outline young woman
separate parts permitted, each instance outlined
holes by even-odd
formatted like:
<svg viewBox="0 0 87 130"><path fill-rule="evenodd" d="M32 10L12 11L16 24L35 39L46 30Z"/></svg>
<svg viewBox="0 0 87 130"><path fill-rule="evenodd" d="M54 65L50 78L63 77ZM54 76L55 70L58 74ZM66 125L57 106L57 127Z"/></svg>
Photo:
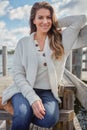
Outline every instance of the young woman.
<svg viewBox="0 0 87 130"><path fill-rule="evenodd" d="M78 37L79 32L82 27L86 22L86 18L85 15L73 16L69 16L64 18L60 20L57 20L54 11L52 7L49 3L45 2L38 2L33 5L33 6L31 10L30 19L30 35L31 36L22 38L18 43L15 51L14 60L13 74L14 84L10 87L5 90L3 94L3 104L5 104L10 98L11 100L14 112L13 118L12 129L10 130L28 130L31 122L39 126L49 128L53 126L58 122L59 118L59 104L61 101L58 95L58 86L62 79L66 60L75 42ZM62 27L66 27L62 33L60 33L60 28Z"/></svg>

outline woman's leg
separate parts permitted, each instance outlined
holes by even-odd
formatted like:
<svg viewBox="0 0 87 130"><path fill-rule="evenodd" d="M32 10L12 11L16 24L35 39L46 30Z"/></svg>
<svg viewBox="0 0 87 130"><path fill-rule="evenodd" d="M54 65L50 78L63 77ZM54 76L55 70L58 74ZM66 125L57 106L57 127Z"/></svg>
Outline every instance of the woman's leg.
<svg viewBox="0 0 87 130"><path fill-rule="evenodd" d="M52 91L47 91L49 90L41 92L36 91L38 95L39 95L42 100L43 103L46 110L46 114L45 115L43 120L42 118L42 120L35 117L33 118L32 122L37 125L45 128L51 128L52 127L58 122L59 118L59 105L57 100L56 100L51 92Z"/></svg>
<svg viewBox="0 0 87 130"><path fill-rule="evenodd" d="M15 94L12 98L12 104L14 109L14 113L13 117L12 126L11 130L29 130L29 126L32 118L33 117L33 113L31 108L27 100L26 101L26 97L25 99L21 93L18 94Z"/></svg>

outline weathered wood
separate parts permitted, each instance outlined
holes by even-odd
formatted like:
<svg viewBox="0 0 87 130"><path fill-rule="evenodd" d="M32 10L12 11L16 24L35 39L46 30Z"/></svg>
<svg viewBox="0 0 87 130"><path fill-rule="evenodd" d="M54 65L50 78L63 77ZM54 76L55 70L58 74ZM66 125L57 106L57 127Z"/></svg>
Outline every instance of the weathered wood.
<svg viewBox="0 0 87 130"><path fill-rule="evenodd" d="M77 77L81 79L82 69L82 48L74 50L73 51L72 56L73 54L72 61L72 73L76 75Z"/></svg>
<svg viewBox="0 0 87 130"><path fill-rule="evenodd" d="M87 49L83 51L83 54L87 54Z"/></svg>
<svg viewBox="0 0 87 130"><path fill-rule="evenodd" d="M87 71L87 68L82 68L82 71Z"/></svg>
<svg viewBox="0 0 87 130"><path fill-rule="evenodd" d="M86 62L85 60L85 68L87 72L87 62L86 64L87 60L87 53L85 55ZM87 48L86 51L87 52Z"/></svg>
<svg viewBox="0 0 87 130"><path fill-rule="evenodd" d="M72 128L73 124L73 122L71 120L68 124L68 122L61 122L56 125L55 126L53 129L54 130L73 130L73 126Z"/></svg>
<svg viewBox="0 0 87 130"><path fill-rule="evenodd" d="M82 129L79 122L75 113L74 112L74 117L73 122L74 126L74 130L82 130Z"/></svg>
<svg viewBox="0 0 87 130"><path fill-rule="evenodd" d="M0 120L11 120L12 118L12 116L4 110L0 110Z"/></svg>
<svg viewBox="0 0 87 130"><path fill-rule="evenodd" d="M64 91L63 102L63 109L70 110L74 110L74 91L70 89L69 90L69 86L67 90L66 88ZM73 120L65 122L63 122L63 129L66 130L73 130Z"/></svg>
<svg viewBox="0 0 87 130"><path fill-rule="evenodd" d="M67 110L74 110L74 94L72 90L65 90L64 93L63 104L63 108Z"/></svg>
<svg viewBox="0 0 87 130"><path fill-rule="evenodd" d="M75 84L74 86L71 81L70 81L66 75L64 75L63 78L61 86L65 87L64 88L63 95L62 94L63 98L63 109L68 110L74 110L74 92L76 92ZM53 130L59 130L57 129L62 130L73 130L73 120L71 119L72 120L68 120L66 121L65 119L62 123L62 121L57 123L55 127L54 126ZM64 119L64 117L62 118Z"/></svg>
<svg viewBox="0 0 87 130"><path fill-rule="evenodd" d="M11 128L11 124L10 120L6 120L6 130L10 130Z"/></svg>
<svg viewBox="0 0 87 130"><path fill-rule="evenodd" d="M86 84L79 79L74 75L67 70L65 68L65 75L67 75L67 76L76 87L77 88L76 95L78 99L81 103L83 107L87 110L87 84Z"/></svg>
<svg viewBox="0 0 87 130"><path fill-rule="evenodd" d="M59 121L65 121L63 122L68 121L69 121L73 120L74 116L74 111L72 110L60 110L60 116Z"/></svg>
<svg viewBox="0 0 87 130"><path fill-rule="evenodd" d="M60 117L59 121L65 122L70 121L72 121L74 117L74 111L72 110L60 110ZM12 118L12 116L10 114L3 110L0 110L0 120L6 120L7 129L5 130L8 130L10 128L10 124L11 125L9 120L13 119ZM42 130L43 129L41 127L38 127L34 125L32 127L31 125L31 130L36 130L34 129ZM44 127L43 130L45 130L45 129ZM68 128L67 130L69 130ZM58 126L57 125L57 127L58 127ZM55 126L55 128L56 128L56 127ZM47 130L47 129L46 128L46 130ZM54 129L53 128L53 130L54 130Z"/></svg>
<svg viewBox="0 0 87 130"><path fill-rule="evenodd" d="M74 111L72 110L60 110L60 117L59 121L71 121L74 117ZM12 118L12 116L10 114L3 110L0 110L0 120L5 120L3 119L8 120L8 119L11 120Z"/></svg>
<svg viewBox="0 0 87 130"><path fill-rule="evenodd" d="M81 61L83 62L87 62L87 59L83 60Z"/></svg>
<svg viewBox="0 0 87 130"><path fill-rule="evenodd" d="M7 75L7 47L5 46L3 46L2 51L2 64L3 72L3 76Z"/></svg>

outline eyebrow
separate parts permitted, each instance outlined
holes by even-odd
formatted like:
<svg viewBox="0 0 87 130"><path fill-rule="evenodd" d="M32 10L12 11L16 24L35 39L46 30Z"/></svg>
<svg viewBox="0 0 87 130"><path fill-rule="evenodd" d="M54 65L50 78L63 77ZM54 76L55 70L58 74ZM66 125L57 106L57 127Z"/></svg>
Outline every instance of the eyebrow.
<svg viewBox="0 0 87 130"><path fill-rule="evenodd" d="M43 18L43 15L39 15L37 16L42 16ZM50 17L52 16L50 15L46 15Z"/></svg>

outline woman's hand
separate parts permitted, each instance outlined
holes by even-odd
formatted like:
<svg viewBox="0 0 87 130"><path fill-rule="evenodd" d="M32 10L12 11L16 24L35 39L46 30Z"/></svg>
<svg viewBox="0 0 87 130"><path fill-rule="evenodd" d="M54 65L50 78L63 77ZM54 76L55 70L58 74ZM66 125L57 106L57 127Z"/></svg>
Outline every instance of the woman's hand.
<svg viewBox="0 0 87 130"><path fill-rule="evenodd" d="M36 117L40 119L44 119L45 111L45 109L41 100L36 100L38 101L35 101L32 105L33 112Z"/></svg>

